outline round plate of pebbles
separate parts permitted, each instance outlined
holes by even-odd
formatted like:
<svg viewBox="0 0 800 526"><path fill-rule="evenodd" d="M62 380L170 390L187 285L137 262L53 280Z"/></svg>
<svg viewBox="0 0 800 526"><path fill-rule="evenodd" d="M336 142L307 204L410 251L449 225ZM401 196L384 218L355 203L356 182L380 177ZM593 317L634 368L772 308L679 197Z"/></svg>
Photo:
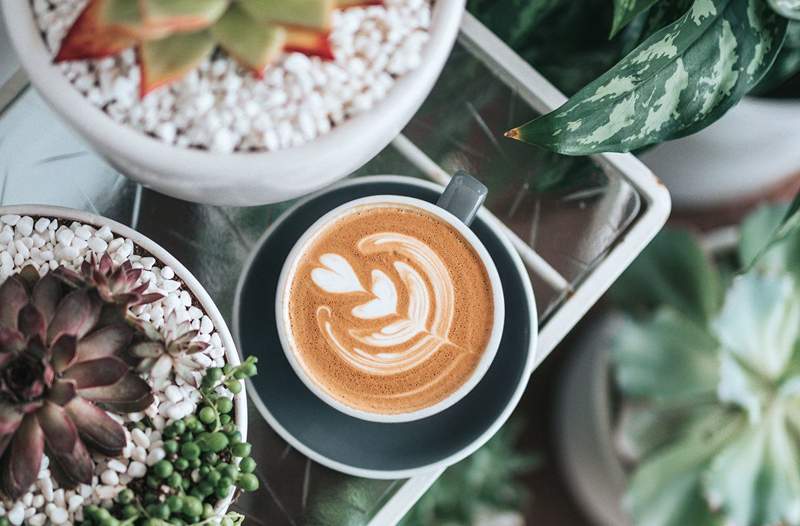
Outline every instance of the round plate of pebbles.
<svg viewBox="0 0 800 526"><path fill-rule="evenodd" d="M77 524L159 526L188 524L240 525L244 518L227 510L238 490L254 490L258 485L247 436L246 396L241 381L255 374L254 360L240 362L232 337L213 300L187 269L159 245L120 223L85 212L50 206L24 205L0 207L0 453L0 526Z"/></svg>
<svg viewBox="0 0 800 526"><path fill-rule="evenodd" d="M340 0L337 5L347 7L333 11L326 40L330 56L320 57L308 52L284 51L255 76L223 51L216 51L171 85L150 91L142 98L142 61L131 47L103 59L54 62L62 42L89 0L2 0L9 35L32 82L48 102L103 155L122 172L166 194L185 199L216 204L251 205L282 201L313 191L351 173L377 154L401 131L425 99L445 63L457 35L465 0L363 0L363 6L348 0Z"/></svg>

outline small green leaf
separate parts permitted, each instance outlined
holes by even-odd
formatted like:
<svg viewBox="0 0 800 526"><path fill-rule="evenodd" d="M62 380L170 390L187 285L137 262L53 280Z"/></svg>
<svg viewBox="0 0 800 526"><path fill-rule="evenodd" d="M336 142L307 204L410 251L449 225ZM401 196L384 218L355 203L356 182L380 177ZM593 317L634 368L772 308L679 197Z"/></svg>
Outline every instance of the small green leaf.
<svg viewBox="0 0 800 526"><path fill-rule="evenodd" d="M643 323L627 319L617 332L613 357L617 385L626 397L641 398L660 404L673 404L689 400L714 399L719 377L718 342L701 326L688 320L673 310L663 308L651 320Z"/></svg>
<svg viewBox="0 0 800 526"><path fill-rule="evenodd" d="M676 440L650 456L636 467L623 503L637 525L656 526L720 526L725 523L723 517L713 513L704 499L701 489L704 472L713 455L739 431L745 423L743 419L723 410L716 409L692 424L680 439Z"/></svg>
<svg viewBox="0 0 800 526"><path fill-rule="evenodd" d="M702 326L716 314L721 304L723 294L720 276L710 258L699 245L694 236L684 231L665 230L658 235L610 290L611 298L618 304L631 311L649 310L661 305L671 306L677 311Z"/></svg>
<svg viewBox="0 0 800 526"><path fill-rule="evenodd" d="M768 0L771 7L780 15L795 20L800 20L800 0Z"/></svg>
<svg viewBox="0 0 800 526"><path fill-rule="evenodd" d="M731 524L797 524L800 489L800 472L798 468L799 458L796 439L789 431L782 408L778 406L768 415L766 421L750 426L717 454L711 464L705 481L706 491L721 508Z"/></svg>
<svg viewBox="0 0 800 526"><path fill-rule="evenodd" d="M139 56L141 71L140 93L142 97L151 91L182 77L195 68L212 53L216 43L208 30L187 33L179 33L160 40L143 42L139 47Z"/></svg>
<svg viewBox="0 0 800 526"><path fill-rule="evenodd" d="M726 353L730 353L749 370L769 381L775 381L781 376L789 363L800 333L800 298L793 279L786 275L769 276L754 272L750 272L736 278L727 293L723 307L718 316L712 323L712 328Z"/></svg>
<svg viewBox="0 0 800 526"><path fill-rule="evenodd" d="M651 7L657 0L614 0L614 12L611 33L611 37L615 36L619 31L629 23L640 13Z"/></svg>
<svg viewBox="0 0 800 526"><path fill-rule="evenodd" d="M776 14L761 0L695 0L689 11L676 21L651 36L609 71L584 88L558 109L508 132L507 136L569 155L583 155L609 151L626 152L665 140L690 134L703 128L720 117L758 83L771 66L781 46L788 22Z"/></svg>
<svg viewBox="0 0 800 526"><path fill-rule="evenodd" d="M279 26L253 20L242 8L234 3L227 11L211 28L211 33L221 47L239 62L257 75L261 75L266 67L279 56L283 49L287 38L286 30Z"/></svg>

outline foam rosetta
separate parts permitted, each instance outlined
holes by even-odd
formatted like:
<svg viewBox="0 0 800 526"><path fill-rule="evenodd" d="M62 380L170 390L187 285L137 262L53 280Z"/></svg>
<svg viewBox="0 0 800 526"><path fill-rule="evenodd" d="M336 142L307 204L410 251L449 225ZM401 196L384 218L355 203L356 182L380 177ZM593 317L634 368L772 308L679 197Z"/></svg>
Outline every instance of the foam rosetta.
<svg viewBox="0 0 800 526"><path fill-rule="evenodd" d="M392 204L370 206L347 215L322 231L310 245L302 258L290 287L289 314L292 336L298 358L313 380L334 397L353 407L387 414L409 412L435 404L459 388L473 372L486 346L492 328L493 304L491 284L482 262L467 241L452 226L419 209Z"/></svg>

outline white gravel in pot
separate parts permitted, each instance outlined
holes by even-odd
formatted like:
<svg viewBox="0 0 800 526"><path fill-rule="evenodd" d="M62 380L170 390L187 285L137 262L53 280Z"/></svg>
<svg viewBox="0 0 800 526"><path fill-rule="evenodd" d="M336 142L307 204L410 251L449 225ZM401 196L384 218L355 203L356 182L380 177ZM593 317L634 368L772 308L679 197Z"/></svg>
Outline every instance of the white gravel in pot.
<svg viewBox="0 0 800 526"><path fill-rule="evenodd" d="M14 502L7 500L0 501L0 516L6 516L13 525L39 526L69 524L82 519L82 507L88 505L110 505L117 494L133 479L144 477L147 468L165 457L160 431L173 421L194 413L202 394L196 389L205 368L225 365L225 349L212 321L202 310L169 266L162 266L154 257L137 255L132 240L117 236L106 226L98 229L78 222L16 215L2 215L0 219L0 284L27 265L33 265L43 274L60 266L78 270L81 264L93 254L98 257L107 252L116 265L129 260L133 267L143 269L139 282L151 284L147 292L160 292L165 298L151 304L135 307L132 311L136 317L151 324L163 337L179 335L188 330L200 330L197 339L210 344L205 350L185 358L195 363L198 370L178 375L168 359L154 367L145 377L153 390L155 401L145 412L123 415L109 414L122 423L138 422L148 416L154 427L126 431L127 443L120 458L95 455L95 474L91 484L83 484L73 490L60 489L48 470L49 459L44 455L37 482L26 495ZM222 386L220 390L233 399L233 394Z"/></svg>
<svg viewBox="0 0 800 526"><path fill-rule="evenodd" d="M154 91L142 100L138 97L139 71L133 50L128 50L116 57L93 61L66 62L60 66L66 77L91 103L105 111L111 118L176 146L198 148L224 153L235 151L272 151L297 146L313 140L349 118L368 110L392 88L397 78L420 65L423 46L427 42L431 16L431 0L385 0L385 5L353 8L334 12L331 39L335 60L326 61L299 53L287 53L259 79L240 68L234 61L219 53L184 78L169 87ZM88 0L32 0L38 23L50 52L55 55L66 32Z"/></svg>

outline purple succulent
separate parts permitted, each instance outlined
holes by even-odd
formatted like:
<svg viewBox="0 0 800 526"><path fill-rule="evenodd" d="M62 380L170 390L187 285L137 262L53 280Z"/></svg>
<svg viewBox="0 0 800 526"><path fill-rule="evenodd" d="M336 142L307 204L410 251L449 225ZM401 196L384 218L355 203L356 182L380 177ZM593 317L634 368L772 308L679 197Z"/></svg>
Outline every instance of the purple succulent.
<svg viewBox="0 0 800 526"><path fill-rule="evenodd" d="M106 302L129 307L151 303L162 299L163 295L156 293L145 293L149 286L147 283L138 284L143 269L134 269L129 261L115 266L109 254L104 254L98 261L93 255L90 260L83 262L79 273L62 267L56 270L56 275L73 287L88 286L96 288L98 295Z"/></svg>
<svg viewBox="0 0 800 526"><path fill-rule="evenodd" d="M119 455L126 444L125 430L106 411L122 413L142 411L152 404L153 398L149 385L130 368L123 355L136 339L139 328L128 322L124 311L118 308L119 290L106 284L120 279L108 279L104 288L93 282L65 286L62 270L54 271L40 278L35 268L27 266L20 274L9 278L0 287L0 457L0 489L13 500L24 494L37 477L45 450L51 460L51 469L62 485L68 487L91 481L94 467L90 451L112 456ZM92 275L107 277L119 274L99 270ZM113 302L114 309L104 309Z"/></svg>

